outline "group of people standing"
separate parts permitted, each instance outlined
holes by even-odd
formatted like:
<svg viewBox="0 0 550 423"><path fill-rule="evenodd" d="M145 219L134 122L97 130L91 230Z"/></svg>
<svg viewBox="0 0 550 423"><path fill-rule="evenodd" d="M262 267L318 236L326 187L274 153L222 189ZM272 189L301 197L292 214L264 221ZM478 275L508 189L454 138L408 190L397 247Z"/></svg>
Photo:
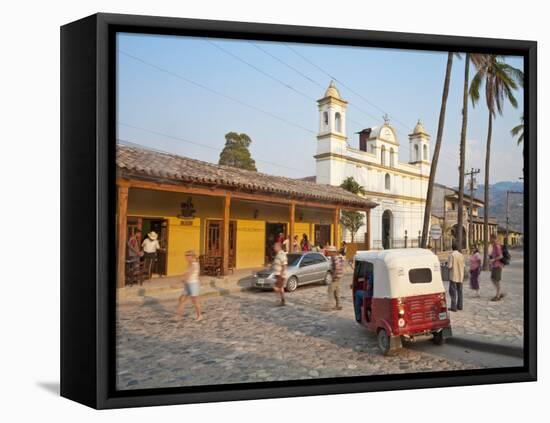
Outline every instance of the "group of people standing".
<svg viewBox="0 0 550 423"><path fill-rule="evenodd" d="M450 310L455 312L463 309L463 286L465 267L465 260L463 255L459 250L456 244L453 244L452 251L448 258L449 278L449 292L451 299L451 305ZM496 291L495 296L491 298L491 301L499 301L503 299L506 294L502 289L502 271L504 266L508 263L510 258L506 247L499 244L496 235L491 235L491 250L489 256L489 260L491 275L491 279ZM474 248L469 258L469 274L470 288L475 291L476 297L480 297L480 286L479 279L482 268L482 258L478 249Z"/></svg>
<svg viewBox="0 0 550 423"><path fill-rule="evenodd" d="M158 252L162 249L158 240L158 235L156 232L152 231L148 233L146 238L141 241L142 233L139 228L134 230L134 231L129 238L127 244L127 258L134 269L139 268L140 261L143 257L145 270L146 274L145 277L147 280L151 279L152 274L152 270L158 258Z"/></svg>

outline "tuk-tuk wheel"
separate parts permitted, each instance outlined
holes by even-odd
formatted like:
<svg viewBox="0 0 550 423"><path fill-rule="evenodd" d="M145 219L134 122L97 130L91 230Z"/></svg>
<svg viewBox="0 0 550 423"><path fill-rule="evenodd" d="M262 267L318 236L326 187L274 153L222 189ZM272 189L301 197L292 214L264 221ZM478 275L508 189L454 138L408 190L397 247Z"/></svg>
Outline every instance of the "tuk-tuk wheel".
<svg viewBox="0 0 550 423"><path fill-rule="evenodd" d="M390 350L390 338L385 330L386 329L380 329L378 332L377 337L379 349L380 349L383 355L387 355Z"/></svg>
<svg viewBox="0 0 550 423"><path fill-rule="evenodd" d="M445 340L442 329L441 331L435 332L433 334L433 343L436 345L443 345L445 341Z"/></svg>

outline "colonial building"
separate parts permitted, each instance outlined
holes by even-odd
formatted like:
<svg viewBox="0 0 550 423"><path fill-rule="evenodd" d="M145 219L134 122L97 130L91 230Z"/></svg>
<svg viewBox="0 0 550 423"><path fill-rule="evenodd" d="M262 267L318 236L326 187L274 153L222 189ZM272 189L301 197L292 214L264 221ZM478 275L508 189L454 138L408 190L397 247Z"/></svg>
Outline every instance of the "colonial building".
<svg viewBox="0 0 550 423"><path fill-rule="evenodd" d="M341 210L365 211L369 228L371 209L377 206L373 201L356 195L337 187L292 179L203 162L185 157L117 144L117 281L119 288L124 286L131 268L127 255L127 244L130 235L140 230L144 237L150 230L158 233L161 249L154 273L168 276L182 274L186 268L185 251L194 250L204 264L221 274L225 274L232 269L258 268L268 261L276 238L281 233L291 237L306 234L312 242L339 245L341 237L339 219Z"/></svg>
<svg viewBox="0 0 550 423"><path fill-rule="evenodd" d="M409 162L400 161L399 156L400 143L395 130L386 117L380 126L362 130L358 135L357 147L351 146L346 133L346 114L348 103L341 96L335 84L331 82L323 97L318 101L319 119L319 129L317 137L316 168L316 183L339 186L346 178L353 177L366 191L366 197L380 205L372 211L372 222L370 235L363 227L354 239L359 242L371 241L373 248L392 248L418 245L418 239L421 233L430 168L430 136L419 120L408 138ZM344 231L344 238L349 241L349 233Z"/></svg>
<svg viewBox="0 0 550 423"><path fill-rule="evenodd" d="M437 242L430 239L431 246L437 246L438 250L449 250L456 239L458 232L458 190L436 183L433 191L431 224L438 224L442 227L443 235ZM462 249L469 245L480 245L483 241L483 224L484 220L483 215L480 211L484 206L484 202L477 198L464 194L463 201L463 242ZM489 236L493 234L497 234L497 222L495 218L489 217Z"/></svg>

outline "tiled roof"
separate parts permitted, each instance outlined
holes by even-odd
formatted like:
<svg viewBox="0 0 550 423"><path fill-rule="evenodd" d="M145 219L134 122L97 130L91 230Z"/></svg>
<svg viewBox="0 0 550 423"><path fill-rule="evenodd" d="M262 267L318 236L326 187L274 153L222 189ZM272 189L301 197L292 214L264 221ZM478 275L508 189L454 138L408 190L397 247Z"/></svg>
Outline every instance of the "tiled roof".
<svg viewBox="0 0 550 423"><path fill-rule="evenodd" d="M208 186L222 187L229 190L256 192L289 198L288 197L313 201L319 201L356 207L367 208L375 207L377 203L349 192L339 187L267 174L214 164L185 157L132 146L118 144L116 153L117 175L121 177L144 179L170 183L190 183Z"/></svg>

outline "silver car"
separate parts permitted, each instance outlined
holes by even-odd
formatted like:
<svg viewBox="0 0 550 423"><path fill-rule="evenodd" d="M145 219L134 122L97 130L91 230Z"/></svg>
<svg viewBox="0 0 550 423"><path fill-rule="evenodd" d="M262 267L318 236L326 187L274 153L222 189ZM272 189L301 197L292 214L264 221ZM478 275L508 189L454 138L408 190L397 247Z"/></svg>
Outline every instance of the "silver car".
<svg viewBox="0 0 550 423"><path fill-rule="evenodd" d="M332 279L330 261L325 255L317 252L303 252L301 253L291 253L287 254L288 265L287 270L287 278L285 286L285 291L292 292L300 285L321 282L329 285ZM252 286L257 288L266 289L272 289L276 280L271 268L267 268L255 273L252 277Z"/></svg>

